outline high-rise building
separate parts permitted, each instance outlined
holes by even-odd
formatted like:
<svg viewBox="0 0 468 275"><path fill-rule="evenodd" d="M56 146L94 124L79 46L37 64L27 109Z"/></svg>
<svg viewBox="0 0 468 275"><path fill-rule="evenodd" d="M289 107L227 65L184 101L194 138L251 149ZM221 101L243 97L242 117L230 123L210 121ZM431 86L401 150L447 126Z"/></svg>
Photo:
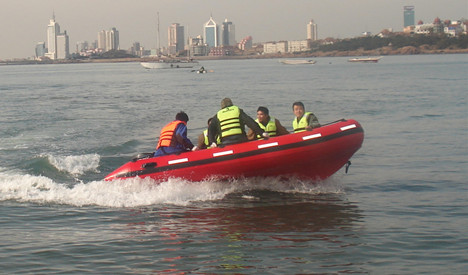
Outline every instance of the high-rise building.
<svg viewBox="0 0 468 275"><path fill-rule="evenodd" d="M314 41L318 39L317 26L312 19L311 19L309 23L307 25L307 39L310 40Z"/></svg>
<svg viewBox="0 0 468 275"><path fill-rule="evenodd" d="M103 30L99 32L98 33L98 46L96 46L100 49L105 50L106 48L106 32L107 31Z"/></svg>
<svg viewBox="0 0 468 275"><path fill-rule="evenodd" d="M184 50L185 44L184 39L185 41L184 34L184 27L179 25L179 23L173 23L168 28L168 45L169 53L171 54L175 54L183 50Z"/></svg>
<svg viewBox="0 0 468 275"><path fill-rule="evenodd" d="M235 27L232 22L231 22L226 19L225 20L222 24L222 31L221 29L222 34L221 39L222 37L221 45L228 46L228 45L232 46L236 45L235 36Z"/></svg>
<svg viewBox="0 0 468 275"><path fill-rule="evenodd" d="M60 28L59 24L55 20L55 15L53 12L52 20L51 18L47 30L47 47L48 45L46 56L53 60L58 59L65 59L69 57L69 38L66 32L60 33Z"/></svg>
<svg viewBox="0 0 468 275"><path fill-rule="evenodd" d="M218 42L218 26L211 16L209 20L204 26L204 31L205 43L210 47L216 47L219 45Z"/></svg>
<svg viewBox="0 0 468 275"><path fill-rule="evenodd" d="M46 52L45 42L38 42L36 45L35 52L36 58L42 57L45 56Z"/></svg>
<svg viewBox="0 0 468 275"><path fill-rule="evenodd" d="M415 24L415 15L414 6L404 6L404 28L405 28L409 26L414 26Z"/></svg>
<svg viewBox="0 0 468 275"><path fill-rule="evenodd" d="M118 50L119 48L119 33L116 29L115 27L111 29L106 31L107 30L103 30L99 32L98 33L98 48L104 50L102 51Z"/></svg>
<svg viewBox="0 0 468 275"><path fill-rule="evenodd" d="M69 38L66 31L64 31L64 33L59 34L56 39L57 43L57 59L67 59L69 56Z"/></svg>
<svg viewBox="0 0 468 275"><path fill-rule="evenodd" d="M115 29L117 28L113 28L108 31L106 31L106 51L113 50L118 50L119 48L119 32Z"/></svg>
<svg viewBox="0 0 468 275"><path fill-rule="evenodd" d="M50 20L49 24L47 28L47 52L46 56L53 60L57 59L57 36L60 32L60 28L59 24L55 21L55 15L53 12L53 16Z"/></svg>

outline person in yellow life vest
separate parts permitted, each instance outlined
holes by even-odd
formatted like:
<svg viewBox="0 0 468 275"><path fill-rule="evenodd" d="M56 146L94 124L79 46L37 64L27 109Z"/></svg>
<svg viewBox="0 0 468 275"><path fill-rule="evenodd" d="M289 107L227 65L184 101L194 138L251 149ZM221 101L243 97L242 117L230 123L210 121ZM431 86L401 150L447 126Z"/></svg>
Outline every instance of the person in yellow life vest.
<svg viewBox="0 0 468 275"><path fill-rule="evenodd" d="M255 134L268 138L270 136L265 131L261 129L257 123L241 109L233 104L230 98L224 98L221 102L221 108L213 118L208 128L208 136L210 147L217 147L217 137L220 138L221 145L233 144L248 141L245 130L245 124L256 133Z"/></svg>
<svg viewBox="0 0 468 275"><path fill-rule="evenodd" d="M161 131L160 137L154 155L156 157L165 155L176 154L190 150L195 147L187 136L187 123L189 120L188 115L184 112L180 112L176 114L175 120L166 125Z"/></svg>
<svg viewBox="0 0 468 275"><path fill-rule="evenodd" d="M260 106L257 110L257 119L255 120L262 129L269 134L270 137L284 135L289 134L286 128L282 126L279 120L269 115L269 111L267 107ZM261 135L256 135L253 131L249 129L247 136L249 140L262 139Z"/></svg>
<svg viewBox="0 0 468 275"><path fill-rule="evenodd" d="M206 149L210 148L210 145L208 137L208 128L207 128L198 136L198 140L197 145L193 147L192 151L203 150L201 149ZM207 124L209 128L209 126L212 119L212 118L209 118ZM220 142L219 138L217 138L217 144L221 143Z"/></svg>
<svg viewBox="0 0 468 275"><path fill-rule="evenodd" d="M301 102L294 102L292 106L293 110L293 112L296 117L293 122L293 125L294 133L300 132L308 130L312 130L314 128L320 127L320 125L317 118L313 113L309 112L305 112L305 108L303 103Z"/></svg>

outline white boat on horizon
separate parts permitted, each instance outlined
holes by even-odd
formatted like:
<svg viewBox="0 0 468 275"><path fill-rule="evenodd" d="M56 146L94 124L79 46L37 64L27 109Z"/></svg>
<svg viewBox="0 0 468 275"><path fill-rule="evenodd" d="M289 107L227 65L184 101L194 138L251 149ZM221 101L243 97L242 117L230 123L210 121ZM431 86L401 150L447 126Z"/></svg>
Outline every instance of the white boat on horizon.
<svg viewBox="0 0 468 275"><path fill-rule="evenodd" d="M348 62L355 62L372 63L376 63L383 57L367 57L363 58L354 58L348 59Z"/></svg>
<svg viewBox="0 0 468 275"><path fill-rule="evenodd" d="M288 60L280 60L279 62L283 64L290 65L298 65L311 64L315 64L316 62L315 60L311 60L297 59L292 59Z"/></svg>
<svg viewBox="0 0 468 275"><path fill-rule="evenodd" d="M139 63L145 68L148 69L168 69L187 68L193 68L194 66L199 64L197 61L193 60L169 59L171 60L164 59L160 59L160 60L144 62Z"/></svg>

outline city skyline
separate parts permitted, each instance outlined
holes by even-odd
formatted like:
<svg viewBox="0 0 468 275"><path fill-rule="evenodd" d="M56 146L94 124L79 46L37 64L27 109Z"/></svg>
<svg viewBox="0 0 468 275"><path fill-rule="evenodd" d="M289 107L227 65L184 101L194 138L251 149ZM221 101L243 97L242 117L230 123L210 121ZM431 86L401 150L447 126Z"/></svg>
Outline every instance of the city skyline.
<svg viewBox="0 0 468 275"><path fill-rule="evenodd" d="M120 49L129 49L136 41L148 49L157 47L157 12L159 12L161 32L173 23L178 23L185 27L185 38L203 35L203 26L211 16L220 25L226 18L236 24L236 39L240 40L245 37L252 36L254 43L284 40L296 40L307 39L306 25L312 18L318 26L319 40L327 37L348 38L359 36L364 30L375 34L384 29L390 28L396 31L403 31L403 6L415 6L415 21L433 22L434 18L457 20L468 17L468 1L463 0L434 1L430 0L396 1L376 0L350 0L345 2L341 0L317 1L296 0L284 1L280 0L230 1L193 0L188 3L181 0L161 1L139 0L138 5L129 0L98 1L84 0L78 2L65 2L58 0L24 0L20 2L12 0L3 0L3 12L0 17L1 35L3 43L0 47L0 59L25 58L34 56L34 47L39 42L47 42L46 31L47 25L54 12L57 21L70 37L70 49L71 53L78 41L95 41L97 32L114 27L120 31ZM167 37L161 34L161 45L167 45Z"/></svg>

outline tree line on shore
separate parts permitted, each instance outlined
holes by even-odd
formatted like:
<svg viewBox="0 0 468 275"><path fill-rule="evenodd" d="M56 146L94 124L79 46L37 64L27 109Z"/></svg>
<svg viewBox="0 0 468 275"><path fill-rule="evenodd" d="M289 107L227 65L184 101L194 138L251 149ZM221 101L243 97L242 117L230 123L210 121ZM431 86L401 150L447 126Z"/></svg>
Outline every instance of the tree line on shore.
<svg viewBox="0 0 468 275"><path fill-rule="evenodd" d="M355 51L359 50L370 51L382 48L389 47L393 49L398 49L406 47L425 47L434 50L441 50L450 49L454 50L459 49L468 49L468 35L461 35L456 37L452 37L444 34L422 35L415 35L411 36L405 35L397 35L386 37L373 36L367 37L361 37L348 39L338 40L328 43L314 43L313 49L309 52L313 53L316 52L347 51Z"/></svg>

